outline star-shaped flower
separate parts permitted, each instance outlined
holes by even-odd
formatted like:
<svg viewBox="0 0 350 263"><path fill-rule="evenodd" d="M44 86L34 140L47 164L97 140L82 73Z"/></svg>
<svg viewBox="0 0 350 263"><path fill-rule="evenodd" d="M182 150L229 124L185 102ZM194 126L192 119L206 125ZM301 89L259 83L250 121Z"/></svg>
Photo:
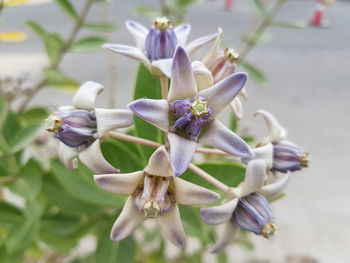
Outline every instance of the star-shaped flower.
<svg viewBox="0 0 350 263"><path fill-rule="evenodd" d="M212 254L219 252L223 249L232 241L236 238L240 228L263 236L267 238L273 234L276 228L274 224L271 209L268 202L275 199L285 188L289 179L289 174L285 175L275 182L264 186L264 181L266 177L266 163L262 160L253 160L247 164L245 180L237 187L232 189L234 198L221 205L202 209L200 213L201 219L208 224L213 225L219 225L216 227L217 233L217 240L211 250Z"/></svg>
<svg viewBox="0 0 350 263"><path fill-rule="evenodd" d="M103 109L94 107L96 96L103 90L103 86L95 82L90 81L83 84L76 93L73 99L73 106L66 106L60 107L58 111L52 113L46 121L46 129L50 132L54 132L56 138L60 140L58 153L60 160L69 168L74 170L77 166L77 156L88 167L96 173L100 173L117 172L118 170L111 166L104 158L100 149L100 139L104 137L109 131L119 128L127 127L133 125L133 115L130 110L112 109Z"/></svg>
<svg viewBox="0 0 350 263"><path fill-rule="evenodd" d="M170 157L172 166L175 176L181 175L187 168L192 159L198 143L205 145L214 147L233 155L249 157L253 155L249 146L237 135L223 125L220 121L216 120L216 116L232 101L245 85L247 78L246 73L236 73L226 78L220 82L209 88L198 92L193 70L188 56L185 50L180 45L175 52L172 65L171 83L169 93L167 99L158 100L150 99L138 99L127 106L139 117L168 133L168 138L170 146Z"/></svg>
<svg viewBox="0 0 350 263"><path fill-rule="evenodd" d="M126 21L126 27L133 36L135 41L136 47L126 45L106 43L103 47L115 52L129 57L142 63L156 76L160 76L164 73L160 70L165 62L166 65L170 60L170 63L177 45L185 46L187 52L191 55L201 47L204 45L209 43L217 37L217 33L199 38L187 44L186 44L191 28L190 24L184 24L174 27L173 27L168 19L164 18L157 18L150 30L147 29L142 25L134 21Z"/></svg>
<svg viewBox="0 0 350 263"><path fill-rule="evenodd" d="M212 203L218 200L219 195L207 189L191 183L174 176L171 168L168 154L164 146L160 146L151 156L148 164L143 171L125 174L111 174L95 175L95 182L102 188L110 192L118 194L130 194L123 209L113 226L111 233L111 239L114 241L120 241L128 236L141 224L148 218L155 219L161 229L163 236L179 247L184 248L186 243L185 236L177 204L188 205L203 205Z"/></svg>
<svg viewBox="0 0 350 263"><path fill-rule="evenodd" d="M264 139L254 150L255 155L254 159L261 159L265 160L269 168L274 172L280 172L285 173L289 171L294 172L292 171L300 170L304 167L308 167L308 153L304 152L303 148L288 140L287 139L287 133L284 127L281 126L276 118L272 114L264 110L260 110L255 113L255 115L261 115L265 122L269 132L269 136ZM250 161L253 158L242 158L242 161L246 163Z"/></svg>

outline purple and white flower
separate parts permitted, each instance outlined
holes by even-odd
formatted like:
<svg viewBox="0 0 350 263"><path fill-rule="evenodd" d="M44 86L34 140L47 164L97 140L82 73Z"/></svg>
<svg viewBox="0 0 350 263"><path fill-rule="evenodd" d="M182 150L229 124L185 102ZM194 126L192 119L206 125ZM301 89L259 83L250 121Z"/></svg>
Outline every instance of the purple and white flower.
<svg viewBox="0 0 350 263"><path fill-rule="evenodd" d="M155 21L153 26L148 30L142 25L134 21L126 21L126 26L128 30L134 38L136 47L126 45L106 43L103 47L120 54L127 56L144 64L154 76L159 76L163 75L162 69L164 64L172 63L171 62L175 49L177 45L185 46L186 51L191 55L204 45L210 43L217 37L218 33L199 38L187 44L186 44L191 28L190 24L184 24L174 27L171 24L167 18L157 18Z"/></svg>
<svg viewBox="0 0 350 263"><path fill-rule="evenodd" d="M83 84L76 93L73 99L73 106L64 106L59 108L59 110L51 114L46 121L46 130L53 133L56 138L60 140L58 153L60 160L69 168L74 170L77 166L77 157L88 167L92 170L97 173L117 172L118 170L111 166L103 157L100 147L101 139L110 131L119 128L128 127L133 124L133 115L130 110L110 109L103 109L94 107L96 96L103 90L103 86L95 82L90 81Z"/></svg>
<svg viewBox="0 0 350 263"><path fill-rule="evenodd" d="M188 205L203 205L215 202L219 199L219 195L205 188L191 183L174 176L172 171L168 154L164 146L160 146L151 156L148 164L143 171L125 174L112 174L94 175L95 182L102 188L110 192L118 194L130 194L123 209L113 226L111 233L111 239L114 241L120 241L128 236L140 225L147 219L155 219L161 229L163 236L177 246L183 248L186 244L185 235L177 204Z"/></svg>
<svg viewBox="0 0 350 263"><path fill-rule="evenodd" d="M211 250L212 253L218 253L237 237L240 228L249 231L267 238L271 236L276 229L269 202L273 200L280 195L286 186L289 179L288 175L279 178L279 180L264 186L264 181L267 174L267 168L266 163L262 160L254 160L248 163L246 171L245 181L241 183L238 187L232 189L233 198L227 202L218 206L201 209L200 216L205 223L212 225L216 225L217 239Z"/></svg>
<svg viewBox="0 0 350 263"><path fill-rule="evenodd" d="M254 159L264 159L268 164L271 171L276 172L280 172L284 173L296 171L308 166L308 153L304 151L302 147L299 146L293 142L287 140L287 133L285 129L281 126L276 118L272 114L264 110L260 110L255 113L255 115L261 115L265 122L269 131L269 136L264 139L254 150L255 155ZM242 158L243 162L247 163L252 158Z"/></svg>
<svg viewBox="0 0 350 263"><path fill-rule="evenodd" d="M199 143L205 145L214 147L233 155L249 157L253 155L249 146L237 135L229 129L224 126L220 121L216 120L216 116L232 101L245 85L247 78L246 73L236 73L226 78L220 82L209 88L198 92L193 70L188 56L185 50L180 46L176 49L173 61L171 83L167 99L158 100L150 99L138 99L127 106L139 117L168 133L168 138L170 146L170 155L171 163L175 176L181 175L187 168Z"/></svg>

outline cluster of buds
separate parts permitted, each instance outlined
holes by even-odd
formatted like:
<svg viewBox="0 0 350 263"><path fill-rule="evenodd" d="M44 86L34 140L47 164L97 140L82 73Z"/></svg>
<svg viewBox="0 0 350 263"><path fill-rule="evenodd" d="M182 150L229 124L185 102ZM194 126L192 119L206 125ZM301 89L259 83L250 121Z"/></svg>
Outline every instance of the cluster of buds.
<svg viewBox="0 0 350 263"><path fill-rule="evenodd" d="M4 76L0 76L0 95L8 101L13 101L19 98L25 94L30 92L32 87L32 86L28 81L28 74L24 73L23 73L18 76L19 77Z"/></svg>
<svg viewBox="0 0 350 263"><path fill-rule="evenodd" d="M93 82L84 83L73 98L73 106L62 107L47 119L47 128L60 142L59 157L66 166L72 169L77 167L76 156L87 166L96 173L95 182L104 189L113 193L130 195L112 229L111 240L118 241L127 237L141 224L148 219L156 220L162 230L163 236L182 249L186 244L184 231L177 204L190 205L205 205L216 202L220 198L218 194L202 187L179 178L191 165L191 161L199 145L214 147L214 151L240 157L246 166L245 180L237 187L218 187L229 196L220 206L202 208L200 214L201 219L208 224L216 226L218 237L212 251L217 252L226 247L236 236L240 228L267 238L274 233L276 227L269 202L275 199L283 192L290 178L290 173L307 166L307 154L303 152L302 148L287 140L285 130L271 114L263 110L256 113L263 116L271 134L255 148L251 148L246 142L216 118L228 105L234 104L234 114L241 119L242 108L237 95L247 96L244 90L248 75L243 72L236 73L239 56L232 48L221 49L222 30L215 34L198 39L185 46L190 29L188 24L173 27L168 19L162 18L156 20L150 30L134 21L127 21L126 26L134 36L137 47L115 44L104 44L106 48L138 60L146 65L152 74L165 80L170 79L170 87L161 87L166 89L162 99L143 98L130 102L128 110L94 108L96 95L104 89L100 84ZM158 147L150 158L147 166L141 171L125 174L121 172L106 161L100 149L100 144L108 135L111 130L132 126L134 114L165 132L165 144ZM202 61L191 61L189 55L202 46L214 42L212 49ZM140 143L139 138L133 137L135 143ZM155 142L151 142L148 146L154 146Z"/></svg>

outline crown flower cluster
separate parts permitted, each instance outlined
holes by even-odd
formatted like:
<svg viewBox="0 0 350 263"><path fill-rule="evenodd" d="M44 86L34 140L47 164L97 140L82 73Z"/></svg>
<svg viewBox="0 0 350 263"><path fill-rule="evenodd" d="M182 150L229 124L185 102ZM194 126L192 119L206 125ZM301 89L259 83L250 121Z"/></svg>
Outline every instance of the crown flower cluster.
<svg viewBox="0 0 350 263"><path fill-rule="evenodd" d="M164 237L180 248L184 248L186 244L185 232L182 223L178 205L202 206L199 216L206 224L213 225L217 234L217 239L211 251L215 253L221 251L237 237L240 229L268 238L273 234L278 227L269 203L281 195L288 183L291 173L308 166L308 155L301 147L286 139L286 131L271 113L261 110L255 114L262 116L269 130L269 136L255 147L251 147L238 135L218 120L218 116L228 105L238 121L243 116L242 103L238 96L247 99L245 88L248 77L247 73L237 71L239 56L231 47L221 48L222 31L203 37L186 44L191 28L187 23L174 27L168 19L159 17L149 29L134 21L127 21L125 25L134 38L136 47L119 44L104 44L104 48L137 60L145 66L153 76L160 79L162 91L162 98L141 98L129 103L127 109L104 109L95 107L96 96L103 90L102 85L91 81L84 83L73 97L73 106L63 106L50 115L46 121L46 129L59 140L59 158L70 169L77 169L78 159L95 173L94 180L99 187L114 194L128 195L125 205L114 224L110 236L113 241L119 241L131 235L137 227L147 220L155 220L159 226ZM101 143L108 138L123 140L156 148L143 170L129 173L124 173L109 163L104 157L100 147ZM236 162L241 161L245 168L245 179L237 186L226 185L192 163L196 152L221 155L228 161L233 162L229 157L236 157ZM115 133L116 129L132 127L135 115L164 132L163 144L120 133ZM225 194L225 199L221 199L219 194L210 190L181 178L188 168L216 187L220 193ZM211 51L200 61L191 61L190 57L197 49L212 43ZM211 207L202 207L216 202L220 202ZM236 174L227 174L228 178Z"/></svg>

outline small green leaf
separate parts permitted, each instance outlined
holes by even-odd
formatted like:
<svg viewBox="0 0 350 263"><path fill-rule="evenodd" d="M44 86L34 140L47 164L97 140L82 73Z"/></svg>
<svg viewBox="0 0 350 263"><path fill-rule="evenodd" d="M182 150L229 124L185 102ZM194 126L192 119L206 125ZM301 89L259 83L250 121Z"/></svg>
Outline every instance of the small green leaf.
<svg viewBox="0 0 350 263"><path fill-rule="evenodd" d="M253 79L255 81L260 84L265 84L267 81L265 76L263 72L255 66L249 63L245 62L241 64L245 70L249 75L249 77Z"/></svg>
<svg viewBox="0 0 350 263"><path fill-rule="evenodd" d="M11 150L12 153L16 153L24 148L35 139L41 127L40 125L34 124L35 125L30 125L22 129L9 140L9 146Z"/></svg>
<svg viewBox="0 0 350 263"><path fill-rule="evenodd" d="M273 21L271 24L271 26L280 27L291 28L300 29L307 28L308 26L308 24L306 22L302 21Z"/></svg>
<svg viewBox="0 0 350 263"><path fill-rule="evenodd" d="M79 83L68 76L65 73L58 69L54 69L46 68L48 69L44 69L44 74L47 76L48 80L47 86L49 87L66 91L75 91L80 87Z"/></svg>
<svg viewBox="0 0 350 263"><path fill-rule="evenodd" d="M86 29L99 32L113 32L117 30L118 30L118 26L114 25L115 24L105 23L85 23L83 27Z"/></svg>
<svg viewBox="0 0 350 263"><path fill-rule="evenodd" d="M71 18L76 19L78 18L78 15L74 7L70 1L68 0L55 0L57 4L61 7L63 11L71 17Z"/></svg>
<svg viewBox="0 0 350 263"><path fill-rule="evenodd" d="M229 128L234 132L236 132L238 127L238 122L236 118L234 117L236 116L231 115L230 118Z"/></svg>
<svg viewBox="0 0 350 263"><path fill-rule="evenodd" d="M12 205L8 203L1 201L0 202L0 215L1 213L0 220L0 228L5 229L10 229L14 226L12 225L19 224L23 221L23 215L21 211L19 209Z"/></svg>
<svg viewBox="0 0 350 263"><path fill-rule="evenodd" d="M100 50L103 44L107 42L107 39L100 37L87 37L77 41L72 44L69 50L73 52L88 52L93 51Z"/></svg>
<svg viewBox="0 0 350 263"><path fill-rule="evenodd" d="M218 254L217 257L217 262L220 263L227 263L228 261L227 254L224 252L222 252Z"/></svg>
<svg viewBox="0 0 350 263"><path fill-rule="evenodd" d="M161 90L160 83L159 79L153 77L147 68L141 63L138 70L135 88L134 93L134 100L142 98L161 99ZM143 120L135 116L134 122L135 124L135 136L158 142L162 142L162 131L154 126ZM143 146L143 148L147 161L149 157L154 151L154 149L148 148L150 147Z"/></svg>
<svg viewBox="0 0 350 263"><path fill-rule="evenodd" d="M38 107L34 107L24 112L19 114L18 117L23 124L27 125L38 124L42 124L43 122L47 117L49 113L48 113L47 109Z"/></svg>
<svg viewBox="0 0 350 263"><path fill-rule="evenodd" d="M179 206L181 216L186 234L192 236L202 239L204 238L203 235L203 226L201 221L198 216L199 214L199 208L182 205Z"/></svg>

